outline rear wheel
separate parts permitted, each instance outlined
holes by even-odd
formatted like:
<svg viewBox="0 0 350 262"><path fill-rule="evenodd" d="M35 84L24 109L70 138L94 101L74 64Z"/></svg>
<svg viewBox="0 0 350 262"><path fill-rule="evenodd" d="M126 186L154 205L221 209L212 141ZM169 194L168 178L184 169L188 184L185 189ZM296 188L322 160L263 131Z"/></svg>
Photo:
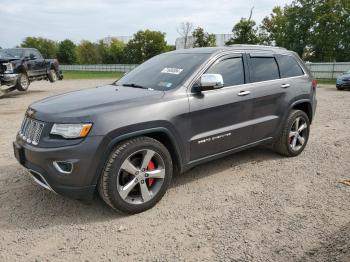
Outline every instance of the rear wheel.
<svg viewBox="0 0 350 262"><path fill-rule="evenodd" d="M112 152L101 176L99 182L98 190L100 195L105 202L113 208L126 213L139 213L151 208L163 197L171 181L173 169L171 157L165 146L156 140L148 137L140 137L123 142L118 145L116 149Z"/></svg>
<svg viewBox="0 0 350 262"><path fill-rule="evenodd" d="M52 68L49 72L48 77L49 81L53 83L54 82L56 82L58 78L57 75L56 71L53 69Z"/></svg>
<svg viewBox="0 0 350 262"><path fill-rule="evenodd" d="M16 85L15 86L17 90L22 91L27 91L30 83L29 79L27 75L23 73L20 73L17 79Z"/></svg>
<svg viewBox="0 0 350 262"><path fill-rule="evenodd" d="M308 141L310 129L310 122L308 117L306 113L300 110L292 110L287 120L280 136L274 145L275 151L283 155L293 157L291 156L296 156L300 154L304 149Z"/></svg>

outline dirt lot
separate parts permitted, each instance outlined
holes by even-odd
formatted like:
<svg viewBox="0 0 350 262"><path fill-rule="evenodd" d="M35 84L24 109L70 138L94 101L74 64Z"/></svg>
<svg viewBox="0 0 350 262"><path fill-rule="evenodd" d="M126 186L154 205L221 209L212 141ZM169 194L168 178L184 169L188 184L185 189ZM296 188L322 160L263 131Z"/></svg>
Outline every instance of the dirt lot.
<svg viewBox="0 0 350 262"><path fill-rule="evenodd" d="M19 126L26 108L32 101L55 94L111 82L111 80L68 80L50 85L45 82L34 83L27 94L16 92L8 95L0 101L0 261L46 261L68 260L73 261L122 261L126 260L169 261L179 260L196 261L350 261L350 187L338 182L350 178L350 92L338 92L331 85L318 88L318 107L308 146L300 156L295 158L284 158L264 148L253 149L196 167L185 174L174 178L172 186L161 202L153 209L142 214L127 216L116 214L98 199L88 204L58 196L37 186L13 157L11 143Z"/></svg>

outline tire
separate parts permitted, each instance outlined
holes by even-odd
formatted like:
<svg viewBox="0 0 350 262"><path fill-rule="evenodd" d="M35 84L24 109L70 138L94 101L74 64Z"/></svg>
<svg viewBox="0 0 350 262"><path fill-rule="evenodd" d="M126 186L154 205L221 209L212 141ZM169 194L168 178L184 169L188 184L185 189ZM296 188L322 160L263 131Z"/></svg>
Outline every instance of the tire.
<svg viewBox="0 0 350 262"><path fill-rule="evenodd" d="M49 81L52 83L56 82L58 79L58 77L56 71L54 69L50 69L48 76Z"/></svg>
<svg viewBox="0 0 350 262"><path fill-rule="evenodd" d="M15 86L17 90L22 91L27 91L30 84L30 83L29 79L27 75L23 73L20 73L17 79L16 84Z"/></svg>
<svg viewBox="0 0 350 262"><path fill-rule="evenodd" d="M292 157L299 155L304 149L308 141L310 129L310 122L308 117L306 113L300 110L292 110L289 115L277 140L274 144L274 150L278 153L285 156ZM299 118L298 123L296 122ZM295 131L300 130L302 131Z"/></svg>
<svg viewBox="0 0 350 262"><path fill-rule="evenodd" d="M338 91L342 91L346 89L341 87L336 87Z"/></svg>
<svg viewBox="0 0 350 262"><path fill-rule="evenodd" d="M163 144L156 140L148 137L138 137L121 143L117 145L110 155L98 182L98 190L101 197L109 206L116 210L126 213L133 214L142 212L153 207L164 195L171 182L173 171L172 159L169 152ZM141 168L146 166L146 170Z"/></svg>

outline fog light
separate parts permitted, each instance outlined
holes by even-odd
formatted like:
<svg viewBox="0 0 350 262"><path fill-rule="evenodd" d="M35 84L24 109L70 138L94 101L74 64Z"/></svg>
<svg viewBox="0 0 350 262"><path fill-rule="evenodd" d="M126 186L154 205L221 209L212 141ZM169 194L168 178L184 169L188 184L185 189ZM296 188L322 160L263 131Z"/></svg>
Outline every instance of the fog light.
<svg viewBox="0 0 350 262"><path fill-rule="evenodd" d="M72 173L73 169L73 164L69 162L63 161L55 161L54 160L53 165L56 169L57 170L61 173L65 174L69 174Z"/></svg>

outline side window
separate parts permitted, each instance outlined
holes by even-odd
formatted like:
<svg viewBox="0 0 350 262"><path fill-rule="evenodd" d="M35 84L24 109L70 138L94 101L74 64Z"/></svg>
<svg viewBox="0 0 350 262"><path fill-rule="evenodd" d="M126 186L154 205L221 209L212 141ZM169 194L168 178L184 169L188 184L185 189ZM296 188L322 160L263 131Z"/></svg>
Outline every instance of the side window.
<svg viewBox="0 0 350 262"><path fill-rule="evenodd" d="M265 81L270 80L279 79L279 72L278 67L276 61L274 57L251 57L251 61L252 81L255 82Z"/></svg>
<svg viewBox="0 0 350 262"><path fill-rule="evenodd" d="M243 62L241 57L237 58L228 58L217 62L208 69L206 73L221 74L223 78L224 82L224 86L230 86L244 84L245 82L244 71Z"/></svg>
<svg viewBox="0 0 350 262"><path fill-rule="evenodd" d="M279 57L278 55L278 62L280 70L281 78L292 77L296 76L300 76L304 74L304 73L300 66L297 62L293 57L284 55L280 55Z"/></svg>
<svg viewBox="0 0 350 262"><path fill-rule="evenodd" d="M42 59L42 57L40 53L36 50L33 50L32 52L35 56L37 59Z"/></svg>

